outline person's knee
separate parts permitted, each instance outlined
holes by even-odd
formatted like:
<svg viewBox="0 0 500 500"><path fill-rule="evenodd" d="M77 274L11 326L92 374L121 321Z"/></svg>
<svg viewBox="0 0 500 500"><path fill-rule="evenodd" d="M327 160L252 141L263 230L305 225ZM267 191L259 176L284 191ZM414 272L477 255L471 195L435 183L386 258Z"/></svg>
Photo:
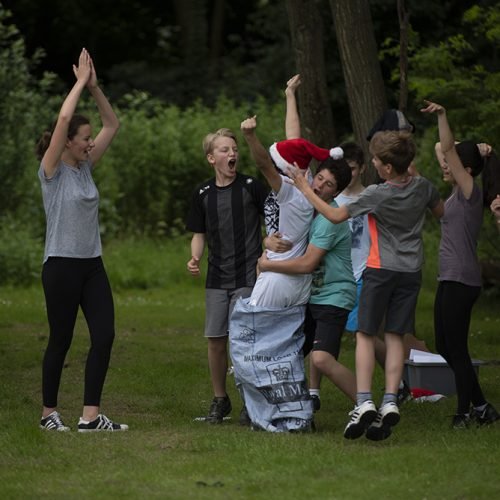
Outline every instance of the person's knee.
<svg viewBox="0 0 500 500"><path fill-rule="evenodd" d="M322 372L325 372L328 367L333 364L337 362L334 356L329 353L325 351L313 351L311 355L311 359L313 364L316 368Z"/></svg>

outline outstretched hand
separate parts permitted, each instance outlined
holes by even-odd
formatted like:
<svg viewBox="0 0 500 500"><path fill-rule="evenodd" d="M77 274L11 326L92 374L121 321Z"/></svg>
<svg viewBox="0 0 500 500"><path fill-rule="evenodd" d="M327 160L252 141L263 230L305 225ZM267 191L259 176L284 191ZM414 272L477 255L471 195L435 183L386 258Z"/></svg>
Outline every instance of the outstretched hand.
<svg viewBox="0 0 500 500"><path fill-rule="evenodd" d="M434 113L441 114L445 113L445 109L442 105L427 100L423 100L426 105L425 109L424 107L419 110L424 113Z"/></svg>
<svg viewBox="0 0 500 500"><path fill-rule="evenodd" d="M294 185L303 193L308 189L310 189L310 185L308 181L310 174L310 169L304 170L299 168L297 163L295 161L293 166L289 166L286 171L287 176L292 180Z"/></svg>
<svg viewBox="0 0 500 500"><path fill-rule="evenodd" d="M290 93L294 94L301 83L300 74L296 74L291 78L287 81L287 86L285 90L285 95L289 94Z"/></svg>
<svg viewBox="0 0 500 500"><path fill-rule="evenodd" d="M253 115L255 116L246 119L242 122L240 127L243 134L246 135L253 133L257 126L256 115Z"/></svg>
<svg viewBox="0 0 500 500"><path fill-rule="evenodd" d="M87 50L84 47L81 52L79 57L78 66L73 65L73 71L75 76L78 81L81 81L88 85L93 69L92 68L92 61L90 56Z"/></svg>
<svg viewBox="0 0 500 500"><path fill-rule="evenodd" d="M490 208L495 218L499 223L500 221L500 195L497 195L495 199L493 199L492 204L491 202Z"/></svg>

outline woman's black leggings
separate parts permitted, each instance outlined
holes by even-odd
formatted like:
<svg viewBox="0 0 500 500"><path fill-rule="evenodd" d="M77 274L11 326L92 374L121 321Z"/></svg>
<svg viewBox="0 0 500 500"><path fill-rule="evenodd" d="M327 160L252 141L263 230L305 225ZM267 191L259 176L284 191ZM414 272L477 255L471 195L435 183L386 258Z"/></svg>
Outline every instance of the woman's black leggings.
<svg viewBox="0 0 500 500"><path fill-rule="evenodd" d="M114 307L111 289L101 258L80 259L76 258L50 257L44 264L42 272L42 282L45 295L50 334L43 361L42 378L43 405L52 408L57 406L57 398L64 361L72 341L73 333L79 307L81 307L89 329L91 342L86 364L85 375L84 405L99 406L103 387L109 363L114 336Z"/></svg>
<svg viewBox="0 0 500 500"><path fill-rule="evenodd" d="M468 337L472 308L480 294L481 288L469 286L458 282L448 281L439 282L435 298L434 311L435 338L436 348L439 354L444 357L454 373L457 393L457 414L469 413L471 402L475 407L485 404L486 402L477 378L468 349Z"/></svg>

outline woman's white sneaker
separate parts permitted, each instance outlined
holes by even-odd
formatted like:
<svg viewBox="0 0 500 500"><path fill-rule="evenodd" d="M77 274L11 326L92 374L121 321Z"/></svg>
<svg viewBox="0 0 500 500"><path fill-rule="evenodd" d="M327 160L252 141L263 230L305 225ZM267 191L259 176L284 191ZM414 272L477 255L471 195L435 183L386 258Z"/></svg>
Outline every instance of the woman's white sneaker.
<svg viewBox="0 0 500 500"><path fill-rule="evenodd" d="M107 417L103 414L99 414L95 420L91 421L86 421L81 417L78 424L78 432L94 432L109 431L113 432L120 431L124 431L128 430L128 425L124 424L119 424L112 421Z"/></svg>

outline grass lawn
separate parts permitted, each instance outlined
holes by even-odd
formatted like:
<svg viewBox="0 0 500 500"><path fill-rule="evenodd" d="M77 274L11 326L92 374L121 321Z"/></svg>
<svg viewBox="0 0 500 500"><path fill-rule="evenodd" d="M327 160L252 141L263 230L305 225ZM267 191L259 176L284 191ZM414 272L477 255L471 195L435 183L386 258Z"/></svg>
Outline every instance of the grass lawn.
<svg viewBox="0 0 500 500"><path fill-rule="evenodd" d="M454 411L454 396L435 404L407 402L402 408L402 420L389 440L377 443L366 440L346 441L342 435L351 403L325 380L322 389L322 409L316 415L317 433L306 435L280 435L251 431L236 424L240 406L231 376L228 384L233 403L233 419L217 427L192 420L206 412L211 396L206 357L206 343L202 335L204 309L202 283L194 285L187 279L167 287L139 291L121 290L115 293L117 334L103 399L103 411L112 418L130 425L130 432L111 434L50 433L39 430L41 361L48 333L41 287L22 289L0 288L1 419L0 438L0 493L2 499L17 498L254 498L258 499L355 498L457 499L500 498L500 423L485 429L450 430L450 417ZM480 368L480 379L488 399L500 408L500 366L493 361L500 359L498 298L483 296L476 308L471 333L471 350L474 357L493 362ZM81 410L83 370L89 338L83 318L79 316L73 344L67 358L60 391L60 410L67 424L75 428ZM418 312L418 333L432 348L432 291L422 290ZM352 338L345 338L341 359L352 367L354 348ZM381 373L378 369L374 390L378 402L382 392Z"/></svg>

